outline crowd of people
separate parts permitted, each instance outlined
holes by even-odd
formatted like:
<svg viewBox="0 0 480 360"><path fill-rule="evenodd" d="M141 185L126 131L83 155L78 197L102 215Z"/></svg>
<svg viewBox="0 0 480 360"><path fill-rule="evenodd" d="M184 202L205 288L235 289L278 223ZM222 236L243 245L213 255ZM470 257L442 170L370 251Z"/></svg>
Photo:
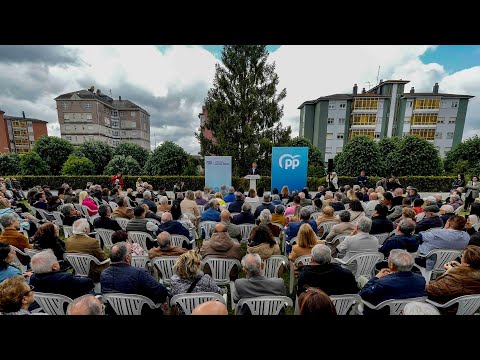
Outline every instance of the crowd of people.
<svg viewBox="0 0 480 360"><path fill-rule="evenodd" d="M373 186L363 171L353 185L338 186L336 173L329 174L327 187L320 186L314 195L307 188L290 192L287 186L267 192L263 187L248 190L222 186L218 193L207 186L203 189L186 189L182 182L175 184L173 198L169 198L164 186L157 189L138 178L135 189L123 189L123 179L120 173L111 178L112 186L107 188L89 182L84 189L74 189L64 183L53 196L48 185L33 187L25 195L16 179L0 179L0 312L7 314L29 314L39 309L34 296L35 291L62 294L75 300L65 309L67 314L106 314L115 311L100 301L98 295L115 292L142 295L161 305L153 310L145 306L144 312L159 315L171 312L166 299L182 293L211 292L226 295L226 289L218 286L209 267L202 262L211 258L233 259L242 263L231 267L229 276L235 285L230 294L235 304L243 299L261 296L287 296L288 292L282 276L287 267L281 266L276 277L265 277L265 261L276 255L285 254L294 266L296 286L296 314L337 315L330 295L356 294L373 306L389 299L428 297L437 302L444 303L461 295L480 294L480 210L478 177L474 176L467 183L461 174L453 183L449 196L445 199L439 194L422 199L417 189L403 186L396 178L382 178ZM436 259L424 257L433 249L463 250L463 257L445 264L445 274L427 282L418 269L432 270ZM356 263L342 265L358 253L381 253L385 259L376 265L377 274L369 278L356 276ZM98 260L90 266L88 277L73 275L65 254L88 254ZM152 264L154 259L174 256L173 276L167 282L156 279L161 275ZM192 314L227 314L227 307L221 302L207 302L195 309ZM429 314L436 311L421 303L412 303L404 312ZM145 255L151 262L144 268L133 266L132 258ZM72 226L72 235L61 239L61 226ZM106 243L96 232L111 230L111 238ZM34 250L35 254L23 258L16 250ZM131 234L145 233L145 244L134 239ZM310 262L296 265L295 260L308 256ZM236 313L250 314L249 306L244 306ZM363 314L372 315L380 313L364 307ZM446 314L455 313L455 307L440 311ZM462 216L458 211L461 207L470 214ZM213 221L212 227L198 226ZM243 224L249 224L248 233L243 230ZM16 259L28 270L21 270ZM173 243L174 236L183 240ZM247 277L238 277L242 271Z"/></svg>

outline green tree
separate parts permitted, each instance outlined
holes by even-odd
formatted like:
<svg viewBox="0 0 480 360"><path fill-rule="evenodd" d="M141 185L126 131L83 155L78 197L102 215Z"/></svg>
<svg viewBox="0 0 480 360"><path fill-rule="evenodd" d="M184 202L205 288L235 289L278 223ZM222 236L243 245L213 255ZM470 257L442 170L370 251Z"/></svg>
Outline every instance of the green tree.
<svg viewBox="0 0 480 360"><path fill-rule="evenodd" d="M196 160L191 156L190 155L188 161L187 165L184 170L182 175L187 176L197 176L198 174L197 168L198 162L197 160Z"/></svg>
<svg viewBox="0 0 480 360"><path fill-rule="evenodd" d="M375 176L381 173L380 154L378 144L373 140L365 136L358 136L348 141L344 147L342 152L336 154L334 159L335 169L338 175L347 176L359 176L360 171L364 170L367 176Z"/></svg>
<svg viewBox="0 0 480 360"><path fill-rule="evenodd" d="M43 136L37 139L32 150L39 155L41 159L45 161L48 165L50 170L50 174L59 175L63 165L73 151L74 149L72 144L65 140L58 137L50 136Z"/></svg>
<svg viewBox="0 0 480 360"><path fill-rule="evenodd" d="M151 153L150 151L143 148L137 144L126 143L122 143L113 150L113 155L122 155L126 157L130 156L137 161L142 170Z"/></svg>
<svg viewBox="0 0 480 360"><path fill-rule="evenodd" d="M476 135L463 141L452 149L453 150L447 152L446 155L444 164L445 166L445 171L449 174L457 175L459 169L455 166L461 161L467 161L468 165L464 168L466 173L472 172L470 169L475 167L475 165L480 157L480 137Z"/></svg>
<svg viewBox="0 0 480 360"><path fill-rule="evenodd" d="M165 141L162 145L158 146L153 152L152 156L148 160L145 166L144 170L144 174L153 176L160 175L181 175L187 165L189 156L185 151L185 150L171 141Z"/></svg>
<svg viewBox="0 0 480 360"><path fill-rule="evenodd" d="M110 161L106 167L104 171L104 175L109 175L116 174L120 172L124 175L142 175L142 169L137 161L131 156L115 155Z"/></svg>
<svg viewBox="0 0 480 360"><path fill-rule="evenodd" d="M50 169L47 163L40 156L40 155L35 152L32 152L21 156L20 163L21 175L31 175L35 176L44 175L50 175Z"/></svg>
<svg viewBox="0 0 480 360"><path fill-rule="evenodd" d="M80 145L76 150L75 154L80 157L85 157L91 160L94 165L95 170L95 174L102 174L105 168L109 162L112 158L113 154L112 148L106 143L102 141L94 140L88 140Z"/></svg>
<svg viewBox="0 0 480 360"><path fill-rule="evenodd" d="M268 53L265 45L229 45L222 48L222 64L217 64L213 86L209 91L205 101L205 105L208 115L208 120L204 126L212 132L214 139L208 139L203 136L202 132L195 134L201 145L201 152L203 156L220 154L232 157L233 173L239 175L245 173L251 162L264 156L265 141L261 150L260 139L266 138L275 143L276 133L284 131L275 126L280 120L283 115L283 107L279 104L286 96L285 88L277 93L279 79L275 71L275 64L267 63Z"/></svg>
<svg viewBox="0 0 480 360"><path fill-rule="evenodd" d="M72 153L64 164L62 170L62 175L95 175L95 167L92 161L85 157L80 157L73 154Z"/></svg>
<svg viewBox="0 0 480 360"><path fill-rule="evenodd" d="M326 175L324 164L324 157L320 150L316 147L307 139L303 137L295 137L287 142L285 146L294 147L309 147L308 156L308 177L322 177Z"/></svg>
<svg viewBox="0 0 480 360"><path fill-rule="evenodd" d="M0 175L4 177L7 176L12 175L16 175L20 173L20 157L18 154L14 153L8 153L0 155Z"/></svg>
<svg viewBox="0 0 480 360"><path fill-rule="evenodd" d="M439 176L443 175L443 163L438 151L432 143L420 137L408 135L402 138L395 161L395 176Z"/></svg>
<svg viewBox="0 0 480 360"><path fill-rule="evenodd" d="M469 171L469 175L471 175L467 178L466 176L466 180L467 182L470 181L470 176L477 176L477 177L480 176L480 160L476 162L476 164L472 167L471 167Z"/></svg>
<svg viewBox="0 0 480 360"><path fill-rule="evenodd" d="M378 143L381 162L381 168L378 174L380 176L388 177L391 175L396 175L396 163L398 156L398 154L402 139L399 137L390 137L388 138L384 138Z"/></svg>

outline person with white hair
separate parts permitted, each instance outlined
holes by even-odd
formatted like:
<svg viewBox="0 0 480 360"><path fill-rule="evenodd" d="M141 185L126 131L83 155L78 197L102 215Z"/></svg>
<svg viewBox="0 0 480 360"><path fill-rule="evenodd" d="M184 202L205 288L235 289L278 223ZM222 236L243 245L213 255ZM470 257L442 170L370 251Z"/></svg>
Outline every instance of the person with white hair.
<svg viewBox="0 0 480 360"><path fill-rule="evenodd" d="M225 194L224 196L224 200L226 203L230 203L235 201L235 189L232 185L231 187L230 185L228 194Z"/></svg>
<svg viewBox="0 0 480 360"><path fill-rule="evenodd" d="M257 218L258 218L261 212L265 209L269 210L270 213L273 213L275 211L275 207L271 202L271 197L269 193L264 193L263 197L263 201L262 204L257 207L254 213L254 217Z"/></svg>
<svg viewBox="0 0 480 360"><path fill-rule="evenodd" d="M98 240L89 236L90 230L90 225L86 219L79 219L73 223L73 235L65 241L66 253L78 253L91 255L98 259L101 263L109 258L100 247ZM102 265L97 265L91 262L89 276L94 282L98 282L100 278L100 274L104 269L108 267L109 263L107 262Z"/></svg>
<svg viewBox="0 0 480 360"><path fill-rule="evenodd" d="M152 202L152 193L148 190L143 193L143 200L141 201L139 201L139 205L141 205L146 204L152 212L156 213L157 211L157 206L153 200Z"/></svg>
<svg viewBox="0 0 480 360"><path fill-rule="evenodd" d="M437 308L434 307L434 306L427 303L417 301L413 301L406 304L402 312L403 315L440 315L440 313Z"/></svg>
<svg viewBox="0 0 480 360"><path fill-rule="evenodd" d="M67 308L66 315L105 315L105 306L96 296L89 294L77 298L70 304L69 304Z"/></svg>
<svg viewBox="0 0 480 360"><path fill-rule="evenodd" d="M416 232L418 233L422 231L425 231L432 228L442 228L444 225L443 221L440 217L440 210L437 205L429 205L424 207L424 211L425 215L423 219L419 221L417 220Z"/></svg>
<svg viewBox="0 0 480 360"><path fill-rule="evenodd" d="M31 268L34 273L30 279L30 285L34 286L36 291L47 293L61 294L73 299L88 293L94 289L94 284L91 278L73 275L72 273L65 271L61 271L61 266L52 250L48 249L49 250L44 250L34 255L31 260Z"/></svg>
<svg viewBox="0 0 480 360"><path fill-rule="evenodd" d="M187 237L188 240L191 240L191 236L189 231L181 222L177 220L173 220L172 214L169 212L164 212L161 217L161 223L158 227L158 232L167 232L171 235L181 235ZM184 241L182 247L187 249L191 249L192 245Z"/></svg>
<svg viewBox="0 0 480 360"><path fill-rule="evenodd" d="M454 210L454 209L451 205L445 204L440 207L440 217L444 223L445 225L448 220L451 217L455 215Z"/></svg>

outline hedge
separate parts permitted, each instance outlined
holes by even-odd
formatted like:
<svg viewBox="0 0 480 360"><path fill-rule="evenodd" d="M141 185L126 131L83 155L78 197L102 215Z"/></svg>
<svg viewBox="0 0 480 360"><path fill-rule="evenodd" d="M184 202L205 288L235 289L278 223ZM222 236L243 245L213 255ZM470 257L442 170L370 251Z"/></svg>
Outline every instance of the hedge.
<svg viewBox="0 0 480 360"><path fill-rule="evenodd" d="M79 188L85 189L87 182L91 182L102 185L102 187L111 187L110 176L95 176L16 176L15 178L19 180L23 189L28 189L37 185L41 186L47 184L53 189L59 188L63 183L67 183L75 189ZM454 176L434 177L408 176L398 178L405 189L408 185L416 187L419 191L426 192L447 192L455 178ZM204 185L204 176L141 176L142 181L146 181L156 189L163 185L168 190L173 189L175 183L179 181L183 181L187 189L203 189ZM326 177L318 178L311 177L307 179L307 184L311 191L317 191L318 185L326 186ZM249 181L241 177L232 177L232 184L236 189L242 187L247 191L249 187ZM124 176L124 189L131 188L135 189L135 184L138 176ZM339 186L356 184L356 177L339 177ZM263 176L257 183L257 187L261 186L266 189L270 189L271 181L271 177ZM381 178L377 177L369 177L370 184L374 185Z"/></svg>

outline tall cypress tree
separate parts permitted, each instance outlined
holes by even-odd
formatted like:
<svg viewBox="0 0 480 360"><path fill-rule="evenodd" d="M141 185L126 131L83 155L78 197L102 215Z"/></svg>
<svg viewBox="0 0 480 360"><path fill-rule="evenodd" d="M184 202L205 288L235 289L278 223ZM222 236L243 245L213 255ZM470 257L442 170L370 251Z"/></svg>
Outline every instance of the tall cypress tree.
<svg viewBox="0 0 480 360"><path fill-rule="evenodd" d="M275 72L275 64L267 64L268 52L265 45L227 45L222 49L222 64L217 64L213 86L209 91L205 101L208 117L205 127L212 131L214 140L205 138L202 133L195 135L200 142L202 155L219 155L232 156L233 174L244 175L252 162L266 157L265 151L271 152L271 146L269 150L260 144L269 141L274 146L288 139L291 131L290 127L282 128L280 120L283 115L283 106L278 105L286 96L286 88L277 93L278 76ZM265 171L270 169L260 169Z"/></svg>

